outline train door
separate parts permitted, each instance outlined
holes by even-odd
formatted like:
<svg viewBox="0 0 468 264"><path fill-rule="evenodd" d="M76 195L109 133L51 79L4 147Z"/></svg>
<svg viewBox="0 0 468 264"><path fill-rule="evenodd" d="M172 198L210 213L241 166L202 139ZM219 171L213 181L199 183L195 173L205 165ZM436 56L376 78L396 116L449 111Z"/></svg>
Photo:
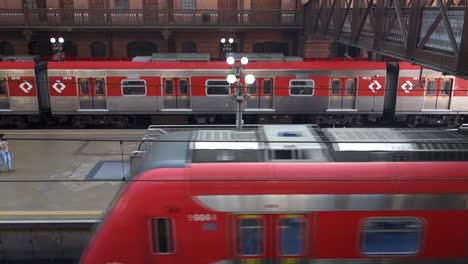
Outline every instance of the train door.
<svg viewBox="0 0 468 264"><path fill-rule="evenodd" d="M350 78L333 78L331 82L331 88L329 94L329 109L355 109L356 101L356 79Z"/></svg>
<svg viewBox="0 0 468 264"><path fill-rule="evenodd" d="M260 78L257 78L254 83L250 85L246 84L248 96L246 100L246 108L249 109L259 109L260 107L260 92L258 88L259 88L257 84L261 82L259 79Z"/></svg>
<svg viewBox="0 0 468 264"><path fill-rule="evenodd" d="M184 235L181 231L176 228L176 226L180 226L183 221L178 214L177 216L173 217L158 217L151 219L152 252L151 263L167 263L174 264L183 263L182 259L183 245L183 239Z"/></svg>
<svg viewBox="0 0 468 264"><path fill-rule="evenodd" d="M251 85L247 85L247 92L249 96L247 100L247 104L246 109L273 109L273 83L272 78L257 78L255 82Z"/></svg>
<svg viewBox="0 0 468 264"><path fill-rule="evenodd" d="M343 79L344 86L343 84L344 89L342 89L342 109L355 109L356 101L356 79L350 78L346 78L348 79Z"/></svg>
<svg viewBox="0 0 468 264"><path fill-rule="evenodd" d="M189 86L190 86L188 78L163 78L163 105L164 109L190 109L190 91Z"/></svg>
<svg viewBox="0 0 468 264"><path fill-rule="evenodd" d="M9 93L7 83L7 79L3 78L0 78L0 110L5 110L10 109L9 102Z"/></svg>
<svg viewBox="0 0 468 264"><path fill-rule="evenodd" d="M262 78L264 79L260 79L261 87L259 87L260 97L260 103L259 101L260 107L258 108L265 109L273 109L273 99L274 95L273 88L273 79L271 78Z"/></svg>
<svg viewBox="0 0 468 264"><path fill-rule="evenodd" d="M437 95L436 79L427 79L424 96L424 109L436 109Z"/></svg>
<svg viewBox="0 0 468 264"><path fill-rule="evenodd" d="M451 79L427 79L424 96L424 109L437 110L449 110L450 104L450 100L452 88L453 83Z"/></svg>
<svg viewBox="0 0 468 264"><path fill-rule="evenodd" d="M105 83L103 78L78 78L79 89L80 105L80 109L88 110L103 109L107 108L106 100Z"/></svg>
<svg viewBox="0 0 468 264"><path fill-rule="evenodd" d="M299 214L258 215L245 214L247 215L233 215L232 224L232 234L230 237L231 253L234 264L246 263L259 264L278 264L282 263L301 264L307 263L307 245L309 230L308 220L307 215Z"/></svg>
<svg viewBox="0 0 468 264"><path fill-rule="evenodd" d="M329 91L329 109L341 109L341 99L342 101L341 94L341 88L340 79L334 78L333 78L331 82L331 88Z"/></svg>
<svg viewBox="0 0 468 264"><path fill-rule="evenodd" d="M452 79L441 79L440 81L440 85L438 90L438 94L436 106L436 109L441 110L449 110L450 108L450 102L452 90L453 83Z"/></svg>

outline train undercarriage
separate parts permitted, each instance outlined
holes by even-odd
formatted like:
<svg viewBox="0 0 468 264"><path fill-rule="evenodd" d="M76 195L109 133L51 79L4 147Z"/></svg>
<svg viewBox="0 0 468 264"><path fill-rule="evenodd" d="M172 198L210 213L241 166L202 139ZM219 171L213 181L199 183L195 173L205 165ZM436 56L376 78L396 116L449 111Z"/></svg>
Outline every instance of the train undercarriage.
<svg viewBox="0 0 468 264"><path fill-rule="evenodd" d="M0 116L0 126L5 127L10 127L22 129L34 126L35 127L71 127L80 129L87 128L128 128L146 126L151 124L168 125L205 124L236 124L236 116L233 114L204 114L182 115L127 115L120 114L116 115L61 115L41 117L34 115L4 115ZM388 125L411 128L424 126L450 128L458 127L465 121L465 116L460 114L446 115L424 115L396 114L389 120L385 120L382 115L374 114L272 114L268 115L262 114L243 114L243 124L316 124L324 127L341 126L352 127Z"/></svg>

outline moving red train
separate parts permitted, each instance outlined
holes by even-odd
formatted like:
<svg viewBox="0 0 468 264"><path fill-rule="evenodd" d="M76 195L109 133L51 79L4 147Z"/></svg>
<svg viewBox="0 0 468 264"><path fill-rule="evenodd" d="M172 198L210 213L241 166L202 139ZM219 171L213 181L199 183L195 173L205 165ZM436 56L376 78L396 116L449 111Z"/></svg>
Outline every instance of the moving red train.
<svg viewBox="0 0 468 264"><path fill-rule="evenodd" d="M128 127L140 119L151 124L220 123L234 123L236 110L236 89L226 81L226 77L231 71L226 62L159 61L155 62L55 62L34 64L26 62L0 62L0 124L12 124L18 127L26 127L29 123L42 121L71 124L80 128L95 124L111 125L115 127ZM400 62L399 67L376 62L260 61L252 61L246 67L243 74L254 74L257 80L251 85L245 85L244 119L249 123L302 123L360 125L367 122L377 123L386 115L412 126L431 124L459 126L468 112L468 81L427 69L420 72L420 67Z"/></svg>
<svg viewBox="0 0 468 264"><path fill-rule="evenodd" d="M135 263L249 263L264 264L271 263L324 264L422 263L459 264L468 262L468 162L416 162L418 155L408 162L391 162L403 152L425 152L426 159L442 160L449 151L450 142L458 141L458 151L466 161L468 151L466 137L453 132L384 129L368 130L313 129L299 126L269 126L255 132L217 131L212 130L170 133L151 146L141 167L141 172L121 193L100 226L81 259L82 264L118 263L122 264ZM353 138L343 141L344 131L362 140L353 142ZM318 136L335 142L314 143ZM261 138L270 139L276 138L278 142L253 140ZM378 162L348 162L365 159ZM234 142L218 142L221 140L238 139ZM418 145L415 139L429 141Z"/></svg>

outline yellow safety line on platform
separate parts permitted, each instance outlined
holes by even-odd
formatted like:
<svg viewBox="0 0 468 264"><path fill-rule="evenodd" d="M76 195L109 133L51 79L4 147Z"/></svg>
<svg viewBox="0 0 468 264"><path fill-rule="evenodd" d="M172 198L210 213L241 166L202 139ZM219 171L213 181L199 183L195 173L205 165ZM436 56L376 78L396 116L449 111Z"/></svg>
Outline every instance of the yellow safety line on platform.
<svg viewBox="0 0 468 264"><path fill-rule="evenodd" d="M20 216L35 215L100 215L104 212L101 210L96 210L94 211L91 210L87 211L0 211L0 216L9 216L16 215L14 216L22 215Z"/></svg>

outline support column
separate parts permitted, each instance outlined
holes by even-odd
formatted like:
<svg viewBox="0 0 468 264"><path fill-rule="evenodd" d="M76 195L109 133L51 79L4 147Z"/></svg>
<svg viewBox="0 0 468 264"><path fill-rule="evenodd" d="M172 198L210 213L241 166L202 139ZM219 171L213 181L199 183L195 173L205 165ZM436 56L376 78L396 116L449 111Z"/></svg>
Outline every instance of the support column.
<svg viewBox="0 0 468 264"><path fill-rule="evenodd" d="M468 5L466 5L464 9L465 9L464 20L462 35L460 46L458 59L457 64L457 68L456 72L462 76L466 77L467 75L468 77L468 14L467 16L468 10Z"/></svg>
<svg viewBox="0 0 468 264"><path fill-rule="evenodd" d="M108 49L107 56L110 57L114 57L114 45L112 32L107 32L106 35Z"/></svg>
<svg viewBox="0 0 468 264"><path fill-rule="evenodd" d="M162 30L161 33L163 37L163 41L160 43L162 44L160 48L158 46L158 52L164 53L168 53L169 51L169 47L170 43L169 41L171 37L172 33L173 32L166 30Z"/></svg>

